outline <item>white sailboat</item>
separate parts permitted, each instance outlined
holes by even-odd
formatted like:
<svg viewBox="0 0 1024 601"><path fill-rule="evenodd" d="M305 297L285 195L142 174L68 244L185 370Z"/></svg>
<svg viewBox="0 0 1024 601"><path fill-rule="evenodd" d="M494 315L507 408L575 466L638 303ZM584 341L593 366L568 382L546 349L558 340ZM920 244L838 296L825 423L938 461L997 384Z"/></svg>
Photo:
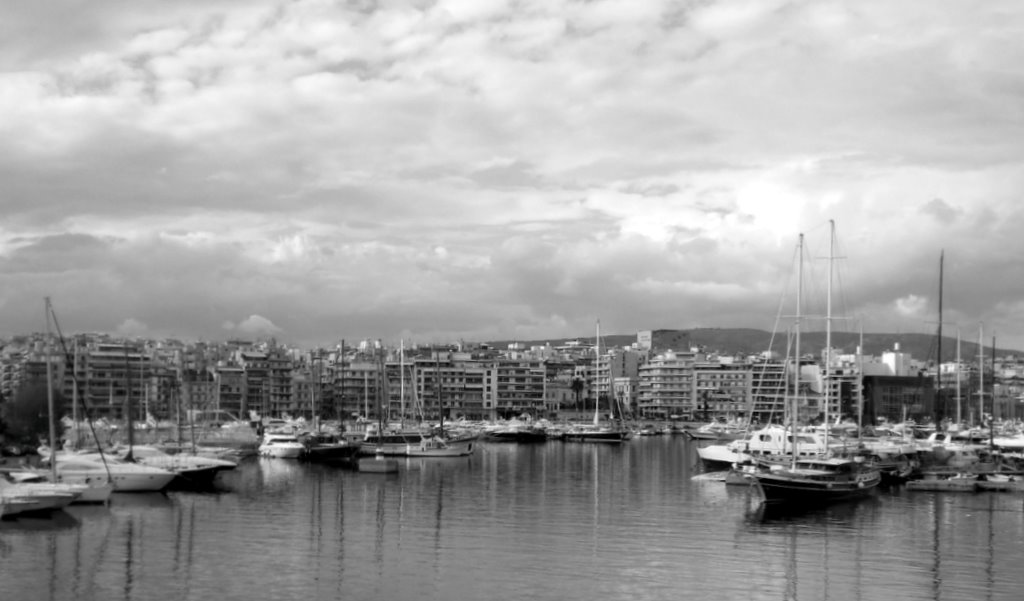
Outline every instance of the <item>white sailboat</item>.
<svg viewBox="0 0 1024 601"><path fill-rule="evenodd" d="M444 425L444 406L440 372L440 362L438 357L436 363L436 373L435 382L438 400L439 422L438 430L433 435L420 434L419 442L413 442L407 445L405 455L412 457L464 457L474 454L476 436L457 439L450 439L445 436ZM404 369L402 375L402 389L404 394Z"/></svg>
<svg viewBox="0 0 1024 601"><path fill-rule="evenodd" d="M38 490L55 490L74 495L71 502L88 503L104 503L108 501L114 489L113 481L108 471L104 470L93 478L80 481L65 479L57 461L50 460L48 472L26 470L12 475L12 480ZM56 320L49 297L44 301L45 309L47 338L46 347L47 398L48 406L49 450L56 448L57 437L56 433L52 367L51 324Z"/></svg>
<svg viewBox="0 0 1024 601"><path fill-rule="evenodd" d="M600 387L598 383L600 371L600 320L596 325L594 371L594 390L595 404L593 420L592 424L574 427L567 430L564 436L564 440L574 442L609 443L615 444L623 442L629 438L629 433L615 421L610 424L602 425L600 418ZM611 383L609 370L609 385Z"/></svg>

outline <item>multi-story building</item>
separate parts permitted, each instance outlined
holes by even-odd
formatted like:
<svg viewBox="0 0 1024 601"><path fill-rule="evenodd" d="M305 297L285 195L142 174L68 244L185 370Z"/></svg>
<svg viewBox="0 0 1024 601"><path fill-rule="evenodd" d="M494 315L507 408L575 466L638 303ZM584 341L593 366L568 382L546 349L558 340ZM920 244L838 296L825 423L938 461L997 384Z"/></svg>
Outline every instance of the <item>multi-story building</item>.
<svg viewBox="0 0 1024 601"><path fill-rule="evenodd" d="M751 367L748 363L736 363L730 357L713 361L697 361L692 364L693 373L692 378L694 398L690 405L702 420L722 419L731 420L748 418L752 405L752 385L753 379Z"/></svg>
<svg viewBox="0 0 1024 601"><path fill-rule="evenodd" d="M359 417L376 419L381 413L379 409L383 401L384 382L381 376L382 369L379 361L358 354L340 358L334 372L333 393L336 400L335 407L342 419L355 419Z"/></svg>
<svg viewBox="0 0 1024 601"><path fill-rule="evenodd" d="M239 419L246 420L250 419L250 411L260 412L260 405L251 406L247 392L249 390L246 371L240 366L232 365L218 365L206 369L213 382L214 398L214 410L218 412L227 412L233 415L237 415Z"/></svg>
<svg viewBox="0 0 1024 601"><path fill-rule="evenodd" d="M704 355L694 352L677 352L669 351L651 358L645 365L639 367L639 378L637 407L641 417L653 419L680 418L693 419L697 411L694 381L694 365L699 360L704 360Z"/></svg>
<svg viewBox="0 0 1024 601"><path fill-rule="evenodd" d="M545 392L546 370L543 361L526 359L520 360L507 360L499 359L490 363L487 368L484 383L483 409L489 419L514 417L525 414L535 417L548 416L554 408L547 405Z"/></svg>
<svg viewBox="0 0 1024 601"><path fill-rule="evenodd" d="M116 421L123 421L130 410L133 419L144 420L147 398L154 372L152 361L137 345L129 343L97 342L90 341L75 350L71 368L64 379L64 394L66 398L74 399L92 419L104 418Z"/></svg>

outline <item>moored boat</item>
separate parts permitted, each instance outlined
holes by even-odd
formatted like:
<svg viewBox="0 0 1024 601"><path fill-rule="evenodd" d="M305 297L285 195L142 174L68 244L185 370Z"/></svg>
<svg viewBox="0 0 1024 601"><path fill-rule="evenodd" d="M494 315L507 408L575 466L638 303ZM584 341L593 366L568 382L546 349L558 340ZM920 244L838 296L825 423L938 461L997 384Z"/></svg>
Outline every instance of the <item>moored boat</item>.
<svg viewBox="0 0 1024 601"><path fill-rule="evenodd" d="M263 440L256 450L258 454L263 457L282 458L298 458L302 455L306 448L298 439L295 435L284 433L271 433L267 432L264 436Z"/></svg>
<svg viewBox="0 0 1024 601"><path fill-rule="evenodd" d="M77 495L72 503L104 503L108 502L113 491L113 486L107 479L97 479L91 482L75 484L56 482L51 481L52 473L35 470L21 470L6 473L9 481L17 484L30 486L43 490L52 490L60 492L68 492Z"/></svg>
<svg viewBox="0 0 1024 601"><path fill-rule="evenodd" d="M783 503L794 506L811 506L866 497L877 487L881 480L880 471L862 462L849 459L825 458L803 458L786 465L770 464L752 474L767 503Z"/></svg>
<svg viewBox="0 0 1024 601"><path fill-rule="evenodd" d="M410 443L406 449L405 455L411 457L462 457L471 455L475 448L474 442L476 438L465 439L458 441L449 441L437 436L421 437L419 443Z"/></svg>
<svg viewBox="0 0 1024 601"><path fill-rule="evenodd" d="M206 488L211 486L219 473L237 468L237 462L184 452L175 454L169 454L160 449L150 445L134 445L131 449L131 456L133 461L142 465L164 469L174 473L176 477L172 482L173 486L187 488ZM118 455L121 459L125 459L128 455L126 451Z"/></svg>
<svg viewBox="0 0 1024 601"><path fill-rule="evenodd" d="M89 484L97 482L112 484L114 492L158 492L164 490L177 475L173 472L160 468L122 461L112 456L92 457L63 453L56 453L56 468L57 482L77 484Z"/></svg>
<svg viewBox="0 0 1024 601"><path fill-rule="evenodd" d="M610 426L580 426L575 428L571 428L564 434L564 440L570 442L601 443L621 443L629 439L629 432L621 428Z"/></svg>
<svg viewBox="0 0 1024 601"><path fill-rule="evenodd" d="M797 432L795 437L789 429L778 425L769 425L752 432L742 439L735 440L726 444L712 445L698 448L697 451L705 470L726 470L738 463L750 462L758 458L792 455L799 457L818 457L828 453L828 446L817 432Z"/></svg>
<svg viewBox="0 0 1024 601"><path fill-rule="evenodd" d="M304 450L299 456L300 460L318 463L352 463L360 451L360 444L349 441L337 435L321 432L300 437L300 441L304 446Z"/></svg>
<svg viewBox="0 0 1024 601"><path fill-rule="evenodd" d="M928 471L923 473L920 479L911 480L906 483L907 490L918 491L963 492L974 492L978 490L978 475L962 472L940 471Z"/></svg>
<svg viewBox="0 0 1024 601"><path fill-rule="evenodd" d="M409 448L414 445L418 446L423 438L422 432L415 430L384 430L371 424L367 429L363 439L360 444L360 455L406 456Z"/></svg>

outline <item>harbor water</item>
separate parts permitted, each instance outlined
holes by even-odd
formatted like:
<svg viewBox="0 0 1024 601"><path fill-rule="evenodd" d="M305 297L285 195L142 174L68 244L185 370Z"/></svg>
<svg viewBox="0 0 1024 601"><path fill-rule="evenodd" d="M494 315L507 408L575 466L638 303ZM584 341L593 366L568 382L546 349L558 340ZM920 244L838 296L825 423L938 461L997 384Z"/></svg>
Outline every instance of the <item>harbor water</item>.
<svg viewBox="0 0 1024 601"><path fill-rule="evenodd" d="M283 459L249 458L222 477L217 491L156 494L116 494L108 506L74 506L48 517L6 519L0 522L0 598L4 600L123 600L128 601L328 599L410 601L491 599L542 600L646 599L899 600L1020 599L1024 588L1024 495L1017 493L944 493L883 490L865 501L797 514L763 514L753 489L702 479L694 443L681 436L653 436L616 445L552 442L533 444L481 443L473 457L401 460L398 474L374 474Z"/></svg>

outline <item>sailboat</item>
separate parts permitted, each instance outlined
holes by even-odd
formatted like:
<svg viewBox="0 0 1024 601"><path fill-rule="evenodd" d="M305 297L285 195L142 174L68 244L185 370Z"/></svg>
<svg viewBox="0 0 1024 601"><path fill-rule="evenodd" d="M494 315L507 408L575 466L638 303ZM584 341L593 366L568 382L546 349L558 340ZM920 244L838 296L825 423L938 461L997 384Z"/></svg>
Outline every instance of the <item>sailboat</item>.
<svg viewBox="0 0 1024 601"><path fill-rule="evenodd" d="M793 450L787 463L766 463L751 474L761 492L764 502L780 507L795 508L819 505L866 497L877 487L881 480L879 470L856 458L843 458L826 455L811 457L801 457ZM796 389L799 393L800 374L799 349L801 311L801 300L803 285L802 263L804 238L802 233L799 238L797 300L795 331L796 363ZM826 318L826 329L830 331L832 318L831 311L832 263L834 256L835 232L834 222L830 222L831 233L828 291L828 314ZM790 406L790 424L795 433L797 419L796 394Z"/></svg>
<svg viewBox="0 0 1024 601"><path fill-rule="evenodd" d="M384 428L384 410L381 400L386 379L384 371L384 363L382 358L378 358L378 372L380 385L377 390L376 399L378 421L375 429L367 428L361 447L361 453L366 454L368 450L375 456L360 458L357 464L358 470L362 472L379 473L397 473L399 468L397 460L385 455L401 454L393 452L394 446Z"/></svg>
<svg viewBox="0 0 1024 601"><path fill-rule="evenodd" d="M354 461L360 449L360 443L353 441L349 441L335 432L321 429L319 423L318 397L320 390L320 379L311 356L311 363L310 372L311 376L310 399L312 418L314 425L313 431L300 436L299 440L304 447L297 457L301 460L310 462L347 465Z"/></svg>
<svg viewBox="0 0 1024 601"><path fill-rule="evenodd" d="M44 474L37 471L25 471L11 475L13 480L38 487L62 487L73 489L74 498L72 502L87 503L107 503L114 489L114 480L108 466L99 465L92 478L78 479L71 477L65 477L63 467L57 459L56 447L57 439L55 425L51 343L51 323L57 321L48 296L45 302L47 340L46 345L46 359L49 442L49 452L47 457L49 465L49 474Z"/></svg>
<svg viewBox="0 0 1024 601"><path fill-rule="evenodd" d="M595 349L594 377L595 385L595 409L592 424L574 427L569 429L564 436L564 441L577 442L621 443L629 438L629 433L617 423L602 425L600 419L600 388L597 384L601 356L600 351L600 322L598 321L596 326Z"/></svg>

